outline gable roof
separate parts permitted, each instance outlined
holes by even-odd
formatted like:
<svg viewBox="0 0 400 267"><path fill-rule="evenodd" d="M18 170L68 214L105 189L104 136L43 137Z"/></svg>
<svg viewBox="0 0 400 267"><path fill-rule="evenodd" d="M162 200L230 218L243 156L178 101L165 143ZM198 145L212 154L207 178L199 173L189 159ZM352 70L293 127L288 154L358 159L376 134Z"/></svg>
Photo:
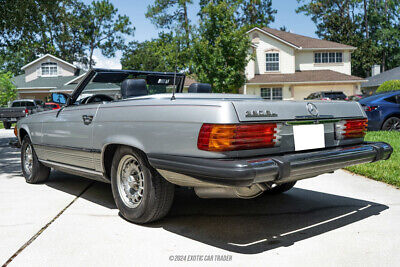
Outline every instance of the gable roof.
<svg viewBox="0 0 400 267"><path fill-rule="evenodd" d="M74 65L61 59L50 54L46 54L33 61L25 65L20 69L23 70L34 64L39 61L47 57L50 57L54 59L70 66L76 69L78 68Z"/></svg>
<svg viewBox="0 0 400 267"><path fill-rule="evenodd" d="M329 49L350 50L354 50L357 48L352 46L338 43L330 41L313 38L301 35L265 27L261 29L256 27L247 32L248 33L257 30L288 45L300 50L308 50Z"/></svg>
<svg viewBox="0 0 400 267"><path fill-rule="evenodd" d="M375 87L380 86L383 82L391 80L400 80L400 67L397 67L390 70L386 71L374 76L367 78L367 82L363 84L362 85L363 88L368 87Z"/></svg>
<svg viewBox="0 0 400 267"><path fill-rule="evenodd" d="M308 83L314 83L337 82L361 82L365 80L361 78L356 76L349 75L334 71L330 70L312 70L308 71L297 71L291 74L262 74L256 75L246 83L248 84L268 84L291 83L295 84Z"/></svg>

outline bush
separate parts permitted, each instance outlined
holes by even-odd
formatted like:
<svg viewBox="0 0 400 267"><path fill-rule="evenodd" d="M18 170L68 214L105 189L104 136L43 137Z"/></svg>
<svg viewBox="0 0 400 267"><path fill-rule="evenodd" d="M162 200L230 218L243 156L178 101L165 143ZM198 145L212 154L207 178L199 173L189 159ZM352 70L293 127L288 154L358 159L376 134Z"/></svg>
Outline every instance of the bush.
<svg viewBox="0 0 400 267"><path fill-rule="evenodd" d="M389 80L391 81L386 81L379 86L376 92L378 93L383 92L391 91L400 90L400 80Z"/></svg>
<svg viewBox="0 0 400 267"><path fill-rule="evenodd" d="M5 106L7 105L9 101L16 99L17 95L16 87L15 86L12 82L12 74L8 72L9 73L1 73L0 71L0 106Z"/></svg>

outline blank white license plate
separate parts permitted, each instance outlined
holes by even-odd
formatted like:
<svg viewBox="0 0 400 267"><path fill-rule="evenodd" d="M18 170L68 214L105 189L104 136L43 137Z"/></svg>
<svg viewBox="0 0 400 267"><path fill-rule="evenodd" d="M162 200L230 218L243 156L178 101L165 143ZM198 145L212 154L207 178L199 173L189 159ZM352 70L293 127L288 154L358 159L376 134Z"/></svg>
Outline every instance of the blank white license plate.
<svg viewBox="0 0 400 267"><path fill-rule="evenodd" d="M293 126L295 149L296 151L312 149L323 148L325 147L324 124L316 124L314 125L299 125Z"/></svg>

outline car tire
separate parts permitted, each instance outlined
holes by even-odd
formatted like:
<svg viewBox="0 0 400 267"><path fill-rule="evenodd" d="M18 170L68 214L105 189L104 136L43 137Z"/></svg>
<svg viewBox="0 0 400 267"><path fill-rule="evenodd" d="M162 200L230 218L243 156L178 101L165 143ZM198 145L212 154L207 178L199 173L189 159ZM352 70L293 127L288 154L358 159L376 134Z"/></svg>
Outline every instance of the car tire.
<svg viewBox="0 0 400 267"><path fill-rule="evenodd" d="M45 182L48 178L50 174L50 168L42 164L38 159L31 142L30 138L27 136L25 136L22 142L21 149L21 166L23 174L27 183L36 184Z"/></svg>
<svg viewBox="0 0 400 267"><path fill-rule="evenodd" d="M265 191L265 193L271 195L275 195L283 193L293 188L296 183L296 181L292 182L290 182L278 185L272 188Z"/></svg>
<svg viewBox="0 0 400 267"><path fill-rule="evenodd" d="M12 125L12 123L8 122L3 122L3 125L5 129L10 129Z"/></svg>
<svg viewBox="0 0 400 267"><path fill-rule="evenodd" d="M120 146L117 150L113 158L111 170L111 181L113 197L122 217L129 221L140 224L147 223L158 220L166 216L172 206L174 195L174 190L175 186L163 178L155 169L150 166L144 153L127 146Z"/></svg>
<svg viewBox="0 0 400 267"><path fill-rule="evenodd" d="M385 121L382 126L382 130L389 131L400 131L400 118L396 117L391 117L386 120Z"/></svg>

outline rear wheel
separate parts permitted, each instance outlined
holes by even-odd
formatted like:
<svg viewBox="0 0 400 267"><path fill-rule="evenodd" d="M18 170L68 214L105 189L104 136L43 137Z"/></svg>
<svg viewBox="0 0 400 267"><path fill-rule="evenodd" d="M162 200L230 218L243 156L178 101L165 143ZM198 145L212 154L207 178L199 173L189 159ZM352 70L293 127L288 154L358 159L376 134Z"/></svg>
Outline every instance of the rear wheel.
<svg viewBox="0 0 400 267"><path fill-rule="evenodd" d="M400 131L400 118L396 117L389 117L384 123L382 127L382 130L391 131Z"/></svg>
<svg viewBox="0 0 400 267"><path fill-rule="evenodd" d="M122 216L129 221L136 223L146 223L160 219L166 215L170 209L173 201L174 193L174 185L165 180L155 169L150 166L144 154L130 147L121 146L117 150L113 159L111 171L111 181L113 196L116 204Z"/></svg>
<svg viewBox="0 0 400 267"><path fill-rule="evenodd" d="M290 182L278 185L272 188L265 191L266 195L267 194L273 195L280 194L289 190L293 188L296 183L296 181L292 182Z"/></svg>
<svg viewBox="0 0 400 267"><path fill-rule="evenodd" d="M50 174L51 169L45 166L40 162L39 162L36 154L32 145L30 138L27 136L25 136L22 142L21 149L21 166L23 174L27 183L31 183L33 184L45 182L48 178Z"/></svg>
<svg viewBox="0 0 400 267"><path fill-rule="evenodd" d="M3 122L4 128L6 129L10 129L12 125L12 123L10 122Z"/></svg>

